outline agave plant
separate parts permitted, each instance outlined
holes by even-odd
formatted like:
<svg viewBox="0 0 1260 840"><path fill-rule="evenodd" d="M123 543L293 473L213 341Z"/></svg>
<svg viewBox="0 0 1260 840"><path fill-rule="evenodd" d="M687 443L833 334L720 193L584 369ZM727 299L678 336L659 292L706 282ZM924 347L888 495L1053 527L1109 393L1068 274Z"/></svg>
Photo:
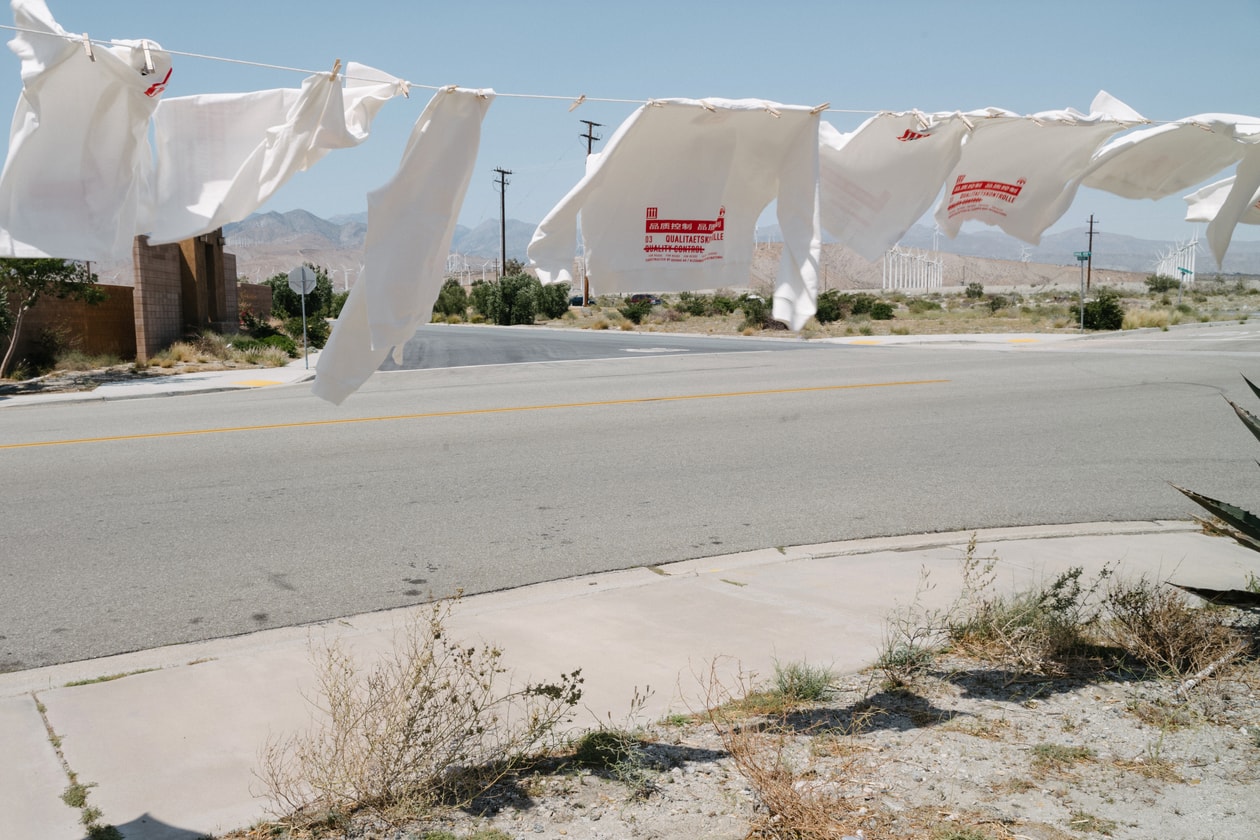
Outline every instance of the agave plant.
<svg viewBox="0 0 1260 840"><path fill-rule="evenodd" d="M1211 514L1212 520L1195 517L1207 530L1229 536L1245 547L1260 552L1260 516L1236 505L1206 496L1174 484L1172 486ZM1245 590L1210 590L1184 586L1179 588L1213 602L1230 604L1236 606L1255 606L1260 603L1260 594ZM1226 399L1244 425L1256 438L1260 441L1260 418L1227 398ZM1260 389L1244 376L1244 380L1255 395L1260 398Z"/></svg>

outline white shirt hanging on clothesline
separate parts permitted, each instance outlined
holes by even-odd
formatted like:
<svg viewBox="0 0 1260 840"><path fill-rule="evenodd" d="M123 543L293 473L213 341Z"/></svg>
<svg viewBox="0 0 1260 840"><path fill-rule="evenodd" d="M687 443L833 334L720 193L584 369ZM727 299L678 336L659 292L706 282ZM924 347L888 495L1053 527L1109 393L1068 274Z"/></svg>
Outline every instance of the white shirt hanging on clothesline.
<svg viewBox="0 0 1260 840"><path fill-rule="evenodd" d="M1183 198L1188 205L1185 221L1197 223L1209 223L1214 220L1235 185L1235 178L1232 176L1204 187ZM1243 224L1260 225L1260 189L1252 195L1247 209L1240 218L1238 223Z"/></svg>
<svg viewBox="0 0 1260 840"><path fill-rule="evenodd" d="M20 31L8 44L21 60L23 89L14 112L7 158L0 179L0 256L93 259L130 258L139 210L150 185L152 165L148 139L149 120L171 74L171 57L152 41L115 41L109 46L93 45L91 59L82 41L70 39L41 0L12 0L15 22Z"/></svg>
<svg viewBox="0 0 1260 840"><path fill-rule="evenodd" d="M312 166L331 150L352 147L367 139L372 121L383 104L403 90L402 80L352 61L346 67L346 87L338 74L318 73L307 78L300 89L276 89L245 93L195 95L164 100L155 113L156 178L153 195L139 229L154 244L173 242L203 234L252 214L295 174Z"/></svg>
<svg viewBox="0 0 1260 840"><path fill-rule="evenodd" d="M665 99L640 107L617 129L585 176L540 223L527 250L542 283L571 281L578 213L591 284L602 293L694 290L747 285L750 276L757 220L763 209L775 199L784 245L774 295L773 316L798 330L815 311L820 240L816 198L818 170L818 116L808 107L789 106L757 100Z"/></svg>
<svg viewBox="0 0 1260 840"><path fill-rule="evenodd" d="M494 97L493 91L447 88L435 94L415 124L397 173L387 184L368 194L368 220L364 267L319 358L312 393L337 405L361 386L385 360L392 348L400 349L430 317L444 278L446 261L457 220L471 176L480 143L481 123Z"/></svg>
<svg viewBox="0 0 1260 840"><path fill-rule="evenodd" d="M934 203L947 176L959 159L967 126L956 114L924 114L908 112L880 114L867 120L852 133L842 134L824 120L819 128L819 196L822 227L838 241L872 262L893 245Z"/></svg>
<svg viewBox="0 0 1260 840"><path fill-rule="evenodd" d="M1144 119L1105 92L1098 93L1087 116L1072 109L1040 112L1027 117L996 108L964 114L974 127L963 145L961 158L945 183L945 191L934 218L947 236L954 238L965 221L973 220L996 226L1013 236L1034 245L1039 244L1042 233L1063 215L1071 204L1094 153L1108 137Z"/></svg>
<svg viewBox="0 0 1260 840"><path fill-rule="evenodd" d="M1114 140L1097 153L1083 184L1129 198L1158 200L1190 187L1237 163L1242 182L1231 181L1230 189L1213 206L1206 237L1219 266L1223 261L1235 227L1246 213L1251 198L1260 182L1260 118L1240 115L1209 113L1185 118L1169 124L1145 129Z"/></svg>

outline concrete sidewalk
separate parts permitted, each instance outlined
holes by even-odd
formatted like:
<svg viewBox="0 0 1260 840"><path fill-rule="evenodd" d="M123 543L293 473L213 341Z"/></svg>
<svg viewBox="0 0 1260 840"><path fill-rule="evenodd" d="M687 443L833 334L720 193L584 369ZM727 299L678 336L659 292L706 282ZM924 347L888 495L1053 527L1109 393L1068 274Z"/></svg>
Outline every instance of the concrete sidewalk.
<svg viewBox="0 0 1260 840"><path fill-rule="evenodd" d="M262 784L253 774L267 740L302 729L310 719L311 641L339 640L360 657L381 649L421 606L332 621L0 675L0 837L18 840L79 840L86 835L75 810L60 801L70 772L90 787L89 802L129 840L187 840L247 826L268 815ZM588 728L609 720L626 724L633 695L651 690L642 720L699 707L704 694L700 679L716 661L719 672L771 674L775 663L808 662L848 673L871 665L883 643L888 612L915 599L924 569L935 587L917 595L925 606L949 604L959 591L958 568L970 533L955 533L856 541L731 555L587 576L466 598L458 604L450 628L459 638L500 643L516 680L547 679L581 667L586 691L577 725ZM1015 588L1079 565L1091 572L1112 564L1120 574L1223 588L1236 588L1256 566L1256 555L1226 539L1203 536L1191 522L1135 522L978 531L979 554L999 556L1000 582ZM122 674L131 676L79 685L69 683Z"/></svg>
<svg viewBox="0 0 1260 840"><path fill-rule="evenodd" d="M81 403L184 395L253 389L277 385L306 382L314 379L319 352L315 350L307 359L299 358L280 368L252 368L163 375L103 384L90 391L46 392L0 395L0 408L53 403Z"/></svg>

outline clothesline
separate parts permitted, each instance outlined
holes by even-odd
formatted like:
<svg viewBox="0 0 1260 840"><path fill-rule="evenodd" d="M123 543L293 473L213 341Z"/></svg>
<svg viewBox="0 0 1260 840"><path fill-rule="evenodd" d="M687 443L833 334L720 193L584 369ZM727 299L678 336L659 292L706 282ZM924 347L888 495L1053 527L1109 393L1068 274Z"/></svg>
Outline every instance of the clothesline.
<svg viewBox="0 0 1260 840"><path fill-rule="evenodd" d="M656 99L629 99L596 97L580 94L575 96L520 93L507 93L496 90L496 97L505 98L571 102L570 111L587 102L593 103L643 105L650 104ZM162 48L169 55L286 72L291 72L308 76L328 71L287 66L249 60ZM882 110L833 108L829 103L818 107L818 112L870 116L893 112ZM51 37L60 37L69 42L87 45L110 46L116 43L112 40L92 39L85 33L80 36L68 35ZM411 88L437 91L450 88L452 85L431 85L402 80L404 93ZM50 33L9 25L0 24L0 30L50 37ZM339 72L340 59L331 72L333 76L339 75L350 81L376 81L376 79L366 79ZM1175 120L1147 120L1142 124L1153 125L1173 124ZM1011 118L1037 120L1029 115ZM1213 131L1210 125L1200 125L1205 131Z"/></svg>

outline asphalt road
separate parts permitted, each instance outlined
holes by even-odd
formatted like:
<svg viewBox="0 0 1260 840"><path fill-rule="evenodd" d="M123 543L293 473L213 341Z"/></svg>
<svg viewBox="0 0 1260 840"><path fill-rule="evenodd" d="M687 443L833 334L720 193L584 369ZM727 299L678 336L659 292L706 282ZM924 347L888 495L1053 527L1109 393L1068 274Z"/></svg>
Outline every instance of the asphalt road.
<svg viewBox="0 0 1260 840"><path fill-rule="evenodd" d="M574 337L532 330L444 329L441 338L541 348L510 363L380 373L338 409L311 397L306 385L154 400L6 408L0 415L0 503L7 525L0 549L0 669L18 669L403 605L455 591L478 592L592 572L767 547L902 533L1061 522L1189 517L1195 508L1167 485L1169 480L1238 502L1254 499L1256 444L1220 397L1223 393L1258 409L1238 373L1260 374L1254 325L1083 340L1061 349L892 348L605 333ZM427 336L414 364L439 364L442 351ZM600 359L559 343L595 341Z"/></svg>

